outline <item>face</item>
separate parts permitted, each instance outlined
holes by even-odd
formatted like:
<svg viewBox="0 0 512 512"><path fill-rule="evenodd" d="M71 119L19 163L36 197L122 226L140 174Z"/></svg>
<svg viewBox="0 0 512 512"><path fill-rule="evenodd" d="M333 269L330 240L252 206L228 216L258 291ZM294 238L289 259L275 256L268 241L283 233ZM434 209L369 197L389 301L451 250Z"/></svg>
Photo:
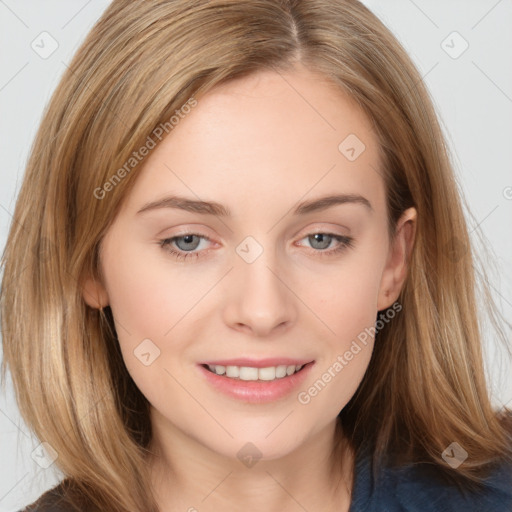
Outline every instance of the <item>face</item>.
<svg viewBox="0 0 512 512"><path fill-rule="evenodd" d="M264 458L273 459L294 451L333 422L359 386L368 365L374 342L372 331L379 311L395 303L405 275L404 256L411 217L403 216L394 244L388 241L385 188L380 169L377 138L367 118L344 94L317 75L300 68L288 73L263 72L225 84L206 94L149 154L131 191L101 244L102 283L88 280L83 297L92 306L107 305L111 307L125 364L138 387L151 403L155 421L185 435L217 453L233 458L246 442L253 442ZM242 366L244 378L257 376L258 382L215 375L202 364L221 362L220 366ZM296 362L306 365L294 375L283 377L279 366L292 366ZM321 198L340 196L335 200L321 202Z"/></svg>

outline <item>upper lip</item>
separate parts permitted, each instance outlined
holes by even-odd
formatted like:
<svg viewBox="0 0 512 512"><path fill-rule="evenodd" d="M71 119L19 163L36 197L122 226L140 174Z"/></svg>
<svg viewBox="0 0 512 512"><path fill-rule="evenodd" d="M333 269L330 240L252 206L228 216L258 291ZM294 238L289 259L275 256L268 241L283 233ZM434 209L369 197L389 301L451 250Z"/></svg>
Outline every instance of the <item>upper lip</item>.
<svg viewBox="0 0 512 512"><path fill-rule="evenodd" d="M303 365L313 361L310 359L299 359L284 357L275 357L271 358L259 359L244 358L226 359L211 361L205 361L198 364L229 366L249 367L262 368L284 365L288 366L295 365Z"/></svg>

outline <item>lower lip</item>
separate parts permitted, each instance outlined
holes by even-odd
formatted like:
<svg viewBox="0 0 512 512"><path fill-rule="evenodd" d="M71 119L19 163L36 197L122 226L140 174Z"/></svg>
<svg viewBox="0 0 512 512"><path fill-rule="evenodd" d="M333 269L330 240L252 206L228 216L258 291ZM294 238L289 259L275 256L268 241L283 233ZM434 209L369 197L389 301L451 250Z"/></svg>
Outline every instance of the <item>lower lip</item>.
<svg viewBox="0 0 512 512"><path fill-rule="evenodd" d="M299 372L292 375L270 381L251 381L237 380L223 376L218 375L210 371L201 365L198 365L199 369L210 384L217 390L228 396L245 402L254 403L266 403L274 401L287 396L295 389L299 387L304 381L315 361L306 364Z"/></svg>

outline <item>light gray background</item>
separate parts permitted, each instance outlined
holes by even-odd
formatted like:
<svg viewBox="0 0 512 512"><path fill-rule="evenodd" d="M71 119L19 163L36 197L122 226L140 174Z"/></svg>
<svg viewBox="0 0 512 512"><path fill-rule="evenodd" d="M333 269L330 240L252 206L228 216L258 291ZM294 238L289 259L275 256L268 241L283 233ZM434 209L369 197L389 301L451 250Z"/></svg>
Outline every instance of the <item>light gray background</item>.
<svg viewBox="0 0 512 512"><path fill-rule="evenodd" d="M473 238L480 230L496 269L491 268L492 290L501 309L508 319L512 318L512 61L512 0L363 0L396 35L414 60L431 92L454 156L454 164L473 216L468 219ZM0 0L0 95L1 115L0 136L2 167L0 174L0 246L3 250L27 156L43 110L69 61L88 31L110 2L106 0ZM54 465L44 470L30 457L39 442L29 434L21 420L9 386L0 396L0 512L16 511L36 498L60 479ZM486 344L486 357L495 406L512 405L512 389L511 366L506 363L504 351L498 351L490 332ZM47 31L59 43L56 51L44 59L32 49L31 44L42 46L40 33ZM465 45L464 40L469 44L468 49L455 59ZM50 40L45 39L45 49L49 48Z"/></svg>

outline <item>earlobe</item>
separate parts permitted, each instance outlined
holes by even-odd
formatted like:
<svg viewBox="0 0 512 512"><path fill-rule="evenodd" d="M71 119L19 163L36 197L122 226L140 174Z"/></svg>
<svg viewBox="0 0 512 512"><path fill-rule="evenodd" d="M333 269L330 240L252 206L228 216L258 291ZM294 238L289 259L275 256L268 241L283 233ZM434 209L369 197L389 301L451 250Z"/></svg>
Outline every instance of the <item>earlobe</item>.
<svg viewBox="0 0 512 512"><path fill-rule="evenodd" d="M410 261L410 257L414 243L417 223L417 214L416 209L412 207L404 211L397 223L397 226L394 238L388 254L388 260L384 269L378 296L378 311L384 310L392 305L398 298L406 278Z"/></svg>
<svg viewBox="0 0 512 512"><path fill-rule="evenodd" d="M87 277L83 282L82 287L82 295L86 303L91 307L95 309L101 309L108 305L108 294L105 288L98 280L91 277Z"/></svg>

